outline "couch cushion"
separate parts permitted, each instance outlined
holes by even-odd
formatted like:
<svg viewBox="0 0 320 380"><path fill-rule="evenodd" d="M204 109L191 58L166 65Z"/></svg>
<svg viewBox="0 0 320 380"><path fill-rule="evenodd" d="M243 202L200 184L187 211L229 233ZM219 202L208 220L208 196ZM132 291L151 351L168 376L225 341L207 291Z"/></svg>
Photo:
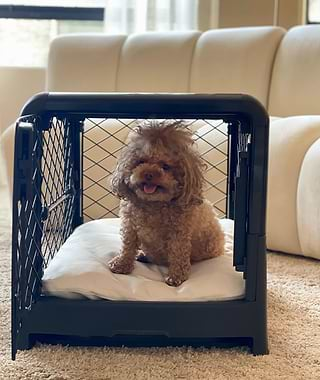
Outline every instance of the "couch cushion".
<svg viewBox="0 0 320 380"><path fill-rule="evenodd" d="M70 92L68 91L101 92L115 91L116 85L116 76L118 68L120 52L126 36L116 35L92 34L77 34L58 37L51 43L48 62L47 87L48 91Z"/></svg>
<svg viewBox="0 0 320 380"><path fill-rule="evenodd" d="M189 77L193 51L200 32L169 32L165 33L155 32L132 35L127 38L122 50L120 59L117 83L117 91L130 92L188 92Z"/></svg>
<svg viewBox="0 0 320 380"><path fill-rule="evenodd" d="M320 98L320 25L296 26L287 32L281 43L275 61L270 90L269 109L269 113L275 116L290 116L295 115L320 114L319 96Z"/></svg>
<svg viewBox="0 0 320 380"><path fill-rule="evenodd" d="M208 31L202 34L196 45L191 73L190 86L190 91L197 93L246 93L256 97L266 106L268 95L272 66L277 48L284 33L284 29L277 27L252 27L248 28L224 29Z"/></svg>

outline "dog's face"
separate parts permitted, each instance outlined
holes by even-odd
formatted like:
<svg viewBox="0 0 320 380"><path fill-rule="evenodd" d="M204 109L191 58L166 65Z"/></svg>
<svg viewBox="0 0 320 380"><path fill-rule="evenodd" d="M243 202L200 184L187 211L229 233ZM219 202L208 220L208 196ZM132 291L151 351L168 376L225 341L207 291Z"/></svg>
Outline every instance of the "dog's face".
<svg viewBox="0 0 320 380"><path fill-rule="evenodd" d="M113 190L120 198L125 198L129 199L133 197L143 202L165 202L180 201L187 204L192 198L201 198L202 185L203 179L202 171L203 165L197 152L192 148L193 142L192 136L190 132L186 130L182 123L163 123L153 122L142 126L136 131L130 134L128 145L123 150L112 180Z"/></svg>
<svg viewBox="0 0 320 380"><path fill-rule="evenodd" d="M156 147L150 146L146 148L149 150L148 154L144 153L144 149L136 154L141 157L136 161L136 165L132 169L128 184L129 188L135 193L138 198L144 201L157 201L168 202L179 197L183 187L181 175L179 175L181 169L176 161L168 154L167 155L151 151Z"/></svg>

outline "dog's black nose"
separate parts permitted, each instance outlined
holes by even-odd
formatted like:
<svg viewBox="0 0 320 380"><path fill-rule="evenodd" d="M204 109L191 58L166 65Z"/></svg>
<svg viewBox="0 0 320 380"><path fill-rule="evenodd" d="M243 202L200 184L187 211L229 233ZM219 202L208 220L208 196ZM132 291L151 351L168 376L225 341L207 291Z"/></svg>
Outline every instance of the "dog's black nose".
<svg viewBox="0 0 320 380"><path fill-rule="evenodd" d="M147 181L151 181L153 178L153 174L151 173L147 173L145 174L145 178Z"/></svg>

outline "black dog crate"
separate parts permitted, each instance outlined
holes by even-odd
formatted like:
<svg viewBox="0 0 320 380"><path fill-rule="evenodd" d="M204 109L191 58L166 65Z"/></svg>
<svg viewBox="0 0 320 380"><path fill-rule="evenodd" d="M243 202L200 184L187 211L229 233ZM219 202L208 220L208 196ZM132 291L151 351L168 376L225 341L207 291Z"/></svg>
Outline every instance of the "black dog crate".
<svg viewBox="0 0 320 380"><path fill-rule="evenodd" d="M267 354L265 223L268 142L268 119L266 111L254 98L244 95L142 94L73 94L46 93L35 96L25 107L16 127L14 172L12 274L12 356L14 360L17 350L29 349L36 341L63 342L70 344L143 345L225 345L245 344L251 347L254 354ZM125 140L124 135L142 119L159 119L184 120L187 128L193 131L203 159L207 165L205 194L212 202L220 215L234 220L234 270L244 272L245 292L243 299L225 301L187 302L149 302L78 299L66 299L42 294L41 280L43 272L60 247L77 226L89 219L102 218L117 215L118 201L111 193L108 181ZM109 142L113 149L107 149Z"/></svg>

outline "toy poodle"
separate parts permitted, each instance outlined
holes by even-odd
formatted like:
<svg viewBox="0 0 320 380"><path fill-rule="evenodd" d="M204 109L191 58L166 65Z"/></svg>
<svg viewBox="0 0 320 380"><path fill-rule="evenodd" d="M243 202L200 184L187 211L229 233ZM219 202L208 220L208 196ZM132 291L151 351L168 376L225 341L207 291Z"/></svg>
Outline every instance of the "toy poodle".
<svg viewBox="0 0 320 380"><path fill-rule="evenodd" d="M123 149L116 168L112 178L112 190L121 199L120 206L122 246L121 252L108 263L110 270L115 273L128 274L132 272L135 260L168 266L168 275L165 282L171 286L178 286L188 279L191 263L220 256L224 251L224 235L210 203L204 199L202 190L204 181L203 173L204 165L198 152L194 147L194 141L191 133L182 122L164 122L152 121L140 126L129 134L129 142Z"/></svg>

